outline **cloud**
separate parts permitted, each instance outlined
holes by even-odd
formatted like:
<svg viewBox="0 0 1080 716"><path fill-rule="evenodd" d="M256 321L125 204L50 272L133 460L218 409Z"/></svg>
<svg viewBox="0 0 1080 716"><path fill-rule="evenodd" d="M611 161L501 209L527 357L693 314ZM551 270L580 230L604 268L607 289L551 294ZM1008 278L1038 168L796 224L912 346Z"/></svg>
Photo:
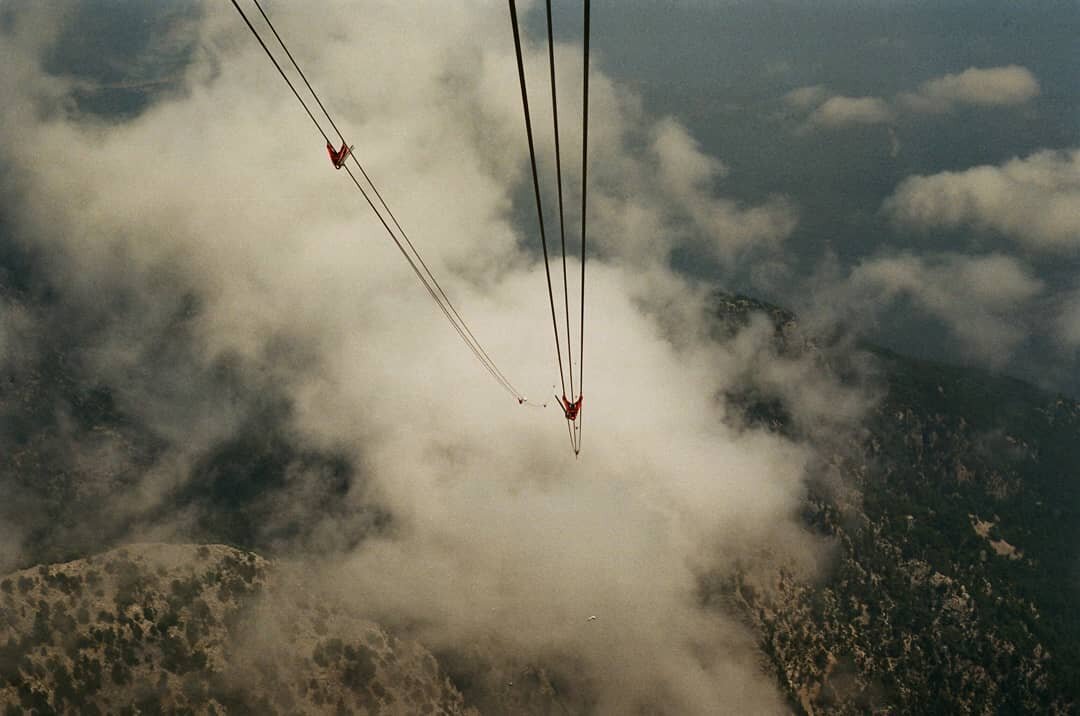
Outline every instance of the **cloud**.
<svg viewBox="0 0 1080 716"><path fill-rule="evenodd" d="M1002 367L1012 357L1016 348L1030 333L1022 318L1025 308L1043 292L1044 285L1026 266L1011 257L995 254L980 256L942 253L928 256L904 254L871 258L856 265L845 279L828 281L830 288L823 288L818 300L831 302L832 310L842 312L844 318L857 325L875 320L879 314L903 300L945 325L961 350L970 358L993 367Z"/></svg>
<svg viewBox="0 0 1080 716"><path fill-rule="evenodd" d="M683 712L712 712L727 705L777 711L781 709L745 662L745 634L696 609L693 566L725 561L762 539L779 544L807 542L783 523L765 525L775 500L793 507L801 487L790 470L804 459L796 446L755 434L740 438L720 428L720 408L711 397L722 386L719 356L674 350L628 300L598 303L593 361L620 375L615 383L597 376L586 391L588 443L579 468L571 472L569 457L536 444L536 440L558 441L558 430L544 429L529 442L506 443L515 431L495 430L433 386L434 394L387 417L415 422L420 402L449 425L461 422L472 427L423 438L423 451L406 446L414 439L403 433L376 447L368 458L378 472L400 476L386 485L386 500L403 522L402 538L382 541L358 552L331 576L340 588L379 610L382 619L425 624L422 641L446 648L466 636L498 640L510 654L574 654L606 683L600 711L622 714L643 703ZM756 476L762 497L735 510L742 477ZM596 295L612 298L608 283L626 278L598 266ZM666 420L687 428L681 437L657 429ZM646 403L647 411L631 409L627 400ZM688 655L700 651L708 668ZM601 616L595 625L584 622L591 613ZM683 364L673 375L673 359Z"/></svg>
<svg viewBox="0 0 1080 716"><path fill-rule="evenodd" d="M914 92L901 93L891 100L872 96L852 97L834 94L822 85L806 86L794 89L783 96L784 103L793 108L808 113L806 128L831 129L852 126L891 123L905 111L925 113L944 113L961 106L991 107L1012 106L1026 103L1038 95L1040 90L1038 81L1030 71L1020 66L1013 65L986 69L970 68L958 74L949 74L925 82Z"/></svg>
<svg viewBox="0 0 1080 716"><path fill-rule="evenodd" d="M728 175L729 170L722 162L703 153L685 128L672 118L659 121L654 129L651 147L657 170L655 177L661 190L660 203L653 211L682 210L692 223L689 227L676 227L677 219L669 218L667 222L675 232L685 232L688 242L699 247L725 266L729 266L751 254L756 256L776 250L797 226L797 210L790 201L782 197L774 197L756 206L746 206L736 201L716 196L714 186Z"/></svg>
<svg viewBox="0 0 1080 716"><path fill-rule="evenodd" d="M833 96L823 102L809 117L809 123L820 127L833 128L855 125L870 125L891 122L893 115L891 110L885 101L875 97L854 97Z"/></svg>
<svg viewBox="0 0 1080 716"><path fill-rule="evenodd" d="M699 145L682 125L672 118L667 118L659 123L654 132L652 147L659 161L659 167L664 183L676 193L683 194L691 194L728 175L729 169L719 160L701 152Z"/></svg>
<svg viewBox="0 0 1080 716"><path fill-rule="evenodd" d="M899 99L909 109L919 112L945 112L959 105L965 105L985 107L1022 105L1039 95L1040 89L1038 81L1028 69L1015 65L987 68L969 68L957 74L949 74L924 82L915 93L902 94Z"/></svg>
<svg viewBox="0 0 1080 716"><path fill-rule="evenodd" d="M791 73L793 67L790 61L785 59L776 59L765 63L762 69L762 74L767 77L771 77L787 75Z"/></svg>
<svg viewBox="0 0 1080 716"><path fill-rule="evenodd" d="M814 85L801 87L788 92L783 99L788 105L800 109L808 110L817 106L830 95L826 87L822 85Z"/></svg>
<svg viewBox="0 0 1080 716"><path fill-rule="evenodd" d="M919 229L971 227L998 232L1036 250L1052 252L1069 252L1080 248L1080 149L1064 151L1042 151L1025 158L1015 158L999 166L981 166L958 172L945 172L928 176L915 176L905 179L883 207L901 225Z"/></svg>
<svg viewBox="0 0 1080 716"><path fill-rule="evenodd" d="M15 232L45 255L55 314L87 334L73 350L132 423L158 437L157 452L119 490L115 473L79 478L105 496L85 525L130 520L139 535L180 536L215 506L177 499L216 477L243 483L246 454L286 467L263 515L274 531L304 525L312 540L294 546L307 564L319 562L356 605L415 629L444 648L490 638L517 659L569 654L602 712L623 713L662 707L680 713L781 712L785 707L770 677L760 673L752 636L730 616L700 609L697 576L761 552L813 565L819 548L797 518L812 449L760 431L729 428L721 395L762 355L711 340L705 290L670 270L671 251L691 249L733 262L757 244L778 246L794 228L794 210L782 198L749 207L716 193L725 165L702 153L684 127L646 114L639 99L598 72L591 78L590 253L585 354L585 451L574 460L558 411L523 408L501 394L451 332L342 173L330 169L321 141L229 4L207 3L195 27L197 52L178 92L157 98L137 117L113 123L80 114L70 103L45 118L25 110L41 101L37 54L26 53L19 76L0 75L0 159L11 171L4 197ZM316 16L296 5L275 8L275 21L426 259L490 353L522 390L542 401L555 380L545 279L532 222L517 226L515 200L527 183L527 156L506 14L483 7L397 2L354 22L356 10L340 2ZM347 483L332 513L295 496L324 494L333 471L306 455L341 455L363 478ZM373 504L388 515L390 527L354 542L339 537L368 525ZM801 372L787 365L772 375L797 399ZM542 87L545 53L529 51L527 71ZM805 410L827 402L828 386L818 380ZM42 161L42 147L78 147ZM566 97L574 95L574 72L567 70ZM570 165L568 195L581 180Z"/></svg>

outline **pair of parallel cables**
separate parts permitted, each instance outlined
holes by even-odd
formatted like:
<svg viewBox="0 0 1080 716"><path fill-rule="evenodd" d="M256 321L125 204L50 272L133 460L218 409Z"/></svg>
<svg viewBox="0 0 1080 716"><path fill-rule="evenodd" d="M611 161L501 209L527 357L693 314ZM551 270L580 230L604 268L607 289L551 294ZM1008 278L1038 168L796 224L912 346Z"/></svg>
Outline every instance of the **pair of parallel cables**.
<svg viewBox="0 0 1080 716"><path fill-rule="evenodd" d="M556 316L556 305L552 282L540 188L525 74L521 41L515 0L508 0L512 26L531 165L534 190L555 342L555 348L562 387L561 404L568 422L568 430L572 448L577 455L581 448L581 414L582 400L584 329L587 185L590 15L590 0L584 0L583 51L583 106L581 197L581 280L578 367L578 380L575 388L570 316L570 295L568 287L566 256L566 236L564 216L562 170L554 50L551 0L546 0L547 32L558 200L559 225L562 254L563 295L567 359L567 366L564 372L559 326ZM567 397L567 373L569 377L569 397Z"/></svg>
<svg viewBox="0 0 1080 716"><path fill-rule="evenodd" d="M371 208L431 298L466 345L491 376L520 404L531 405L506 377L479 342L449 298L401 226L353 151L349 150L333 165L345 169L353 183ZM265 42L236 0L231 0L233 5L330 148L333 143L324 128ZM251 0L328 122L342 143L342 153L350 146L258 1ZM350 157L370 191L366 190L346 162ZM371 197L372 193L378 201L378 207Z"/></svg>
<svg viewBox="0 0 1080 716"><path fill-rule="evenodd" d="M567 369L564 370L547 243L515 2L509 0L537 208L562 392L561 404L568 421L568 430L572 448L577 455L581 448L582 367L583 363L587 181L589 48L590 0L584 0L584 57L581 234L581 281L578 365L578 381L575 387L571 338L560 144L555 74L551 3L547 0L547 27L555 143L567 350ZM353 151L349 149L334 166L344 169L401 253L420 282L455 331L485 369L520 404L531 404L506 377L477 339L449 298L402 227ZM333 145L327 132L237 1L230 1L329 147ZM258 0L251 0L341 143L343 152L350 146ZM346 162L350 157L370 191L370 195ZM568 399L566 377L568 372L570 389ZM371 195L378 199L378 207Z"/></svg>

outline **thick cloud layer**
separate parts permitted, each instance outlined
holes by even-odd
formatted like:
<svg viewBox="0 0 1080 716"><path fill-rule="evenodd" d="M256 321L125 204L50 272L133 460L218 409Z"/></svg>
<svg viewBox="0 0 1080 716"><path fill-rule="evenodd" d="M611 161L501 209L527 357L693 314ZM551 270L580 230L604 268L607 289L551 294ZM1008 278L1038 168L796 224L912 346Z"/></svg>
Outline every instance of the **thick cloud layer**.
<svg viewBox="0 0 1080 716"><path fill-rule="evenodd" d="M197 473L198 455L235 437L262 394L280 395L289 407L289 428L307 444L345 456L367 475L329 516L302 497L322 490L327 470L305 468L287 477L294 497L265 512L266 520L315 524L307 558L324 557L325 577L383 619L408 623L432 644L448 648L486 638L517 658L579 663L604 713L653 708L671 713L772 712L783 708L742 627L720 614L699 609L696 576L762 551L812 567L817 548L797 524L808 449L773 436L730 428L721 394L767 354L711 341L704 290L669 270L676 247L736 262L754 245L776 250L794 227L795 212L783 198L750 206L712 194L725 172L676 121L649 117L635 97L597 71L592 79L590 259L585 356L584 453L573 459L558 411L521 408L501 394L441 319L350 184L328 166L321 140L229 5L207 2L193 28L196 55L179 91L122 124L80 114L66 101L75 83L42 73L40 58L65 18L26 4L13 13L2 42L18 71L1 76L0 129L17 234L42 255L59 304L102 327L82 354L100 380L115 388L121 407L172 445L114 510L159 516L153 536L180 535L193 517L166 502ZM352 4L340 1L314 15L298 5L273 6L274 19L404 224L492 356L525 393L543 401L555 378L546 297L531 224L514 221L526 158L509 29L504 7L400 3L367 9L361 23ZM575 48L561 48L565 148L578 146ZM369 516L373 502L392 516L392 528L357 545L339 538ZM533 49L528 64L538 127L544 127L544 54ZM828 382L808 380L807 417L828 405ZM798 402L802 373L784 365L773 374ZM224 363L240 387L226 396L208 374ZM18 317L5 311L3 336L18 335ZM569 165L568 191L577 195L578 170ZM183 325L183 351L165 350L174 342ZM539 133L540 150L550 157L551 139Z"/></svg>

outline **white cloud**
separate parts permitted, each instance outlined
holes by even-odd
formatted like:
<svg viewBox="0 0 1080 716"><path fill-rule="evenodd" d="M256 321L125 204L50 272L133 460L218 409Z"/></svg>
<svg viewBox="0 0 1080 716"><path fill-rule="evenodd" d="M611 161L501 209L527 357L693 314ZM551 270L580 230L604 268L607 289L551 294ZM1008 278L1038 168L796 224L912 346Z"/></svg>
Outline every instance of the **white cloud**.
<svg viewBox="0 0 1080 716"><path fill-rule="evenodd" d="M814 85L797 88L784 95L783 101L794 109L809 113L805 129L814 128L832 129L850 126L891 123L903 111L944 113L962 105L984 107L1011 106L1026 103L1038 95L1040 90L1038 81L1030 71L1022 67L1014 65L987 69L971 68L960 73L947 75L927 81L914 92L902 93L892 100L872 96L852 97L831 94L824 85Z"/></svg>
<svg viewBox="0 0 1080 716"><path fill-rule="evenodd" d="M672 118L666 118L655 127L652 148L657 157L662 180L670 188L679 194L692 194L703 189L707 190L713 181L728 176L729 170L721 161L702 152L698 144L684 127Z"/></svg>
<svg viewBox="0 0 1080 716"><path fill-rule="evenodd" d="M745 206L735 201L716 196L715 185L728 175L729 170L723 163L702 153L697 143L682 125L669 118L658 123L654 130L651 148L657 170L656 179L662 191L654 211L668 212L681 210L691 221L690 227L679 227L673 217L665 218L672 231L685 233L687 241L700 247L725 266L731 265L748 254L758 255L776 250L793 231L797 222L797 213L790 201L780 197L774 197L756 206Z"/></svg>
<svg viewBox="0 0 1080 716"><path fill-rule="evenodd" d="M886 123L892 120L893 114L887 103L882 99L874 97L855 97L833 96L821 104L809 117L809 122L820 127L835 128L853 125L865 125Z"/></svg>
<svg viewBox="0 0 1080 716"><path fill-rule="evenodd" d="M901 95L900 100L911 110L923 112L945 112L957 105L986 106L1006 106L1023 104L1038 96L1040 89L1038 81L1028 69L1014 65L1004 67L986 68L970 68L958 74L950 74L927 81L915 92Z"/></svg>
<svg viewBox="0 0 1080 716"><path fill-rule="evenodd" d="M1080 248L1080 149L1067 151L1042 151L1022 159L1013 159L999 166L981 166L958 172L948 172L927 176L915 176L905 179L884 205L885 210L900 224L920 229L971 227L999 232L1034 249L1056 252L1073 251Z"/></svg>
<svg viewBox="0 0 1080 716"><path fill-rule="evenodd" d="M198 31L206 56L189 71L186 92L162 100L133 121L111 125L70 113L38 122L30 112L39 84L0 73L0 157L19 184L12 224L47 256L58 300L107 317L114 292L123 295L122 316L89 353L123 409L161 433L205 445L230 434L230 415L208 414L199 383L186 383L187 371L228 358L252 385L271 385L289 399L298 435L351 456L368 480L344 501L358 507L375 499L395 516L392 536L363 543L330 570L360 606L406 619L430 641L449 645L494 637L520 658L540 658L555 651L573 656L603 712L628 713L662 703L680 713L781 712L784 706L770 678L759 672L751 638L736 621L698 607L696 576L768 546L781 559L810 560L815 548L797 518L808 448L766 434L726 428L720 394L742 371L739 352L706 339L704 292L669 270L667 260L676 247L702 248L731 261L756 244L777 245L792 231L795 213L782 199L749 208L715 194L724 165L703 154L680 124L647 116L639 100L597 72L591 80L590 258L583 455L572 458L558 411L521 408L500 393L448 328L344 176L330 168L319 138L229 4L207 3ZM407 229L490 353L525 392L543 400L554 378L547 296L532 223L521 233L512 220L514 194L526 178L527 154L506 13L469 5L404 2L379 7L356 24L354 10L338 3L315 16L299 4L275 6L275 20ZM146 373L182 295L199 298L182 364L154 367L170 389L143 389L131 377ZM185 452L134 488L128 510L150 509L187 478ZM528 75L542 88L546 56L531 52ZM568 196L576 196L577 169L568 161ZM321 514L310 514L331 535L340 527ZM568 128L577 110L569 101L560 117ZM78 147L41 160L44 147ZM585 615L600 614L596 629L582 629ZM564 97L575 96L573 73L567 72Z"/></svg>
<svg viewBox="0 0 1080 716"><path fill-rule="evenodd" d="M831 298L857 320L872 320L876 314L900 300L907 300L927 314L940 320L948 327L961 348L972 358L991 366L1001 367L1010 359L1016 346L1027 337L1028 331L1021 318L1024 308L1043 291L1044 285L1029 269L1015 259L1001 255L969 256L947 253L928 256L905 254L868 259L855 267L846 281L833 290L840 292Z"/></svg>
<svg viewBox="0 0 1080 716"><path fill-rule="evenodd" d="M786 103L795 108L807 110L818 105L829 96L827 88L822 85L812 85L798 88L787 93L783 98Z"/></svg>

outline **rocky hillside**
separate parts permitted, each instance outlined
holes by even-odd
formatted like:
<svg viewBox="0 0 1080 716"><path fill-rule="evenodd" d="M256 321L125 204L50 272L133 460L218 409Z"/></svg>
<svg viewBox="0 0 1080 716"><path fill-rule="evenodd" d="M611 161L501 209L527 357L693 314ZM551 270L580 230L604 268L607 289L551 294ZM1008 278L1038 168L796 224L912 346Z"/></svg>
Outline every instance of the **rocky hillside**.
<svg viewBox="0 0 1080 716"><path fill-rule="evenodd" d="M705 596L719 607L739 611L753 627L794 710L806 713L1073 713L1080 702L1080 625L1071 609L1080 592L1080 405L1069 399L1045 394L1022 382L969 369L916 361L870 347L881 396L862 426L846 443L822 446L828 457L813 485L803 514L808 525L832 540L834 562L824 582L809 582L791 571L749 565L734 575L718 576L704 586ZM774 321L779 354L811 356L829 370L833 362L828 350L803 339L791 314L748 298L720 297L722 322L730 327L744 324L751 313L764 313ZM790 434L800 433L781 395L771 394L768 387L749 385L740 396L747 419Z"/></svg>
<svg viewBox="0 0 1080 716"><path fill-rule="evenodd" d="M352 616L280 578L272 564L251 553L219 545L202 546L142 544L63 564L43 566L10 574L0 579L0 698L6 714L33 713L131 714L166 713L237 713L469 714L460 693L451 685L433 656L418 644L399 640L373 623Z"/></svg>

